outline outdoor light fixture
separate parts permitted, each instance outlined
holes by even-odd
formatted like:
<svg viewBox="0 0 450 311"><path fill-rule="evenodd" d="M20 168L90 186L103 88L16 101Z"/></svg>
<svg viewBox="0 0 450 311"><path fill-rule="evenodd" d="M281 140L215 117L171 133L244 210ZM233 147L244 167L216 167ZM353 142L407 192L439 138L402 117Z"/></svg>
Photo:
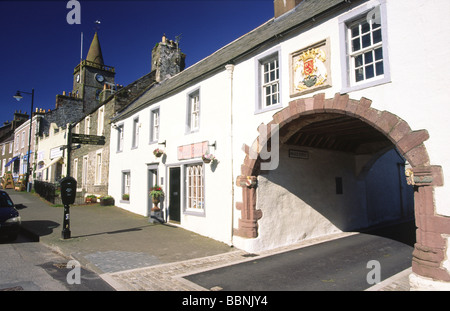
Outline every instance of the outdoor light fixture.
<svg viewBox="0 0 450 311"><path fill-rule="evenodd" d="M20 92L21 91L17 91L15 95L12 97L14 98L18 101L20 101L23 97Z"/></svg>
<svg viewBox="0 0 450 311"><path fill-rule="evenodd" d="M20 94L22 93L26 93L25 94L31 95L31 105L30 114L29 135L28 150L27 157L27 170L25 176L25 183L27 191L28 193L30 190L28 184L29 183L30 167L30 160L29 162L30 156L31 141L32 129L32 117L34 101L34 87L31 92L31 93L18 90L14 96L12 97L14 98L18 101L19 101L24 97Z"/></svg>
<svg viewBox="0 0 450 311"><path fill-rule="evenodd" d="M165 141L161 143L157 143L160 145L164 145L166 148L166 139Z"/></svg>

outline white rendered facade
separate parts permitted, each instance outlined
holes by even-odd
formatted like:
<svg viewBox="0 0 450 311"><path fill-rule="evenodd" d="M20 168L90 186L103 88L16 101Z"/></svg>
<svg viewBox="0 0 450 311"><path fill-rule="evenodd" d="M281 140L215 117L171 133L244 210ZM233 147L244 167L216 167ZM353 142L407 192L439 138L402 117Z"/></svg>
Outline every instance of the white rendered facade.
<svg viewBox="0 0 450 311"><path fill-rule="evenodd" d="M425 129L430 137L423 142L429 156L429 165L442 167L444 181L450 178L448 168L450 164L446 116L450 110L446 104L450 95L447 85L450 60L446 55L450 41L444 34L450 32L450 22L444 16L450 9L450 3L444 0L433 2L397 0L371 0L357 3L337 11L304 27L280 34L276 39L269 40L240 56L228 60L227 64L183 86L174 86L169 95L150 98L147 104L113 121L114 126L123 126L122 150L117 151L119 139L118 131L113 130L111 136L109 193L116 198L123 194L124 173L129 180L130 201L116 200L116 205L142 215L148 215L151 207L148 194L152 181L150 171L157 170L157 184L163 187L167 195L161 204L166 220L170 220L170 172L180 167L180 216L176 221L184 228L252 252L289 244L300 240L370 225L368 209L352 219L342 220L342 215L353 214L354 208L360 204L356 192L363 183L358 177L365 166L363 157L351 157L334 151L332 156L325 154L329 151L302 148L316 168L327 167L328 177L340 176L345 180L351 180L353 192L341 213L326 217L305 200L313 190L301 197L299 189L289 189L289 179L293 185L299 180L288 174L302 166L286 155L291 146L284 144L280 149L279 165L270 172L259 175L255 206L262 216L258 220L258 236L250 238L236 235L242 211L236 208L236 203L242 201L242 188L235 183L247 156L242 145L252 146L259 134L257 129L260 124L267 124L274 118L274 114L289 107L290 103L301 98L311 98L322 92L326 100L340 94L357 101L364 97L371 101L371 107L380 113L386 111L405 121L415 131ZM381 26L373 31L381 30L382 40L368 49L382 49L383 71L367 80L353 84L355 57L348 55L351 28L357 21L368 17L374 10ZM326 52L327 80L322 86L302 92L292 92L293 70L293 55L318 46L323 47ZM261 64L275 57L278 63L278 98L267 106L263 104L263 95L260 84ZM186 200L189 185L186 180L187 170L193 164L202 165L204 200L199 211L188 208ZM434 187L435 217L450 217L450 192L445 182ZM192 94L199 94L198 129L190 130L190 98ZM159 109L158 140L150 137L152 125L151 116L154 109ZM219 159L217 164L202 164L201 154L206 151L212 153ZM315 231L302 232L299 228L306 218L314 224ZM199 62L169 80L173 80L182 75L196 75L192 72L203 63ZM288 210L283 214L277 204L290 208L294 205L304 205L303 212ZM269 28L270 23L284 22L292 12L261 26ZM165 156L157 158L152 154L155 148L165 149ZM373 60L368 55L365 64L375 63L376 54L372 54ZM137 144L132 142L137 127L139 131ZM441 237L447 240L450 232L443 230ZM447 259L442 262L443 272L449 265ZM355 173L350 179L345 178L353 169ZM271 186L269 179L276 180L281 181ZM389 166L382 163L380 173ZM224 48L239 44L239 39ZM310 171L311 178L320 178ZM208 58L214 58L220 50ZM158 91L150 88L149 93Z"/></svg>

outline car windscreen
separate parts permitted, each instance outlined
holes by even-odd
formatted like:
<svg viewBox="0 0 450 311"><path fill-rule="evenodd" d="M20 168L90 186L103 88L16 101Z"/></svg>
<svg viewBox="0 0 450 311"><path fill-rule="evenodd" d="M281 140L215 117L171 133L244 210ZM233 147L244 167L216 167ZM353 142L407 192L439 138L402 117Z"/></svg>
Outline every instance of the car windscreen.
<svg viewBox="0 0 450 311"><path fill-rule="evenodd" d="M8 195L8 194L4 192L0 192L0 207L13 207L14 205L12 201Z"/></svg>

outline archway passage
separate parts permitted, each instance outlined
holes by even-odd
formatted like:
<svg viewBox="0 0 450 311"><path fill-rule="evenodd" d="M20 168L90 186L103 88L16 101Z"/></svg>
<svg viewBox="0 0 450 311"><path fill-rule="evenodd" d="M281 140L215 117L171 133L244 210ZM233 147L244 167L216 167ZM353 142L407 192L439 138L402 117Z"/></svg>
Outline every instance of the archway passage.
<svg viewBox="0 0 450 311"><path fill-rule="evenodd" d="M371 101L365 98L358 100L350 99L348 95L335 94L334 98L325 99L325 94L318 94L313 97L295 100L289 103L289 106L276 113L268 124L261 124L258 129L260 133L251 146L243 145L246 156L241 168L241 174L237 179L237 185L242 187L242 202L236 203L236 208L242 212L235 234L247 238L258 238L258 221L264 216L261 210L256 208L258 182L258 176L265 172L261 170L262 159L259 155L272 135L279 134L280 145L290 145L353 153L358 155L384 153L386 149L393 148L409 163L410 167L407 171L408 183L414 187L414 207L417 230L412 266L415 274L437 280L450 282L450 276L447 270L442 267L446 251L446 240L443 235L450 234L450 219L435 214L434 201L434 187L442 186L443 182L442 168L431 164L424 143L429 137L427 130L413 131L405 121L390 112L377 110L371 107Z"/></svg>

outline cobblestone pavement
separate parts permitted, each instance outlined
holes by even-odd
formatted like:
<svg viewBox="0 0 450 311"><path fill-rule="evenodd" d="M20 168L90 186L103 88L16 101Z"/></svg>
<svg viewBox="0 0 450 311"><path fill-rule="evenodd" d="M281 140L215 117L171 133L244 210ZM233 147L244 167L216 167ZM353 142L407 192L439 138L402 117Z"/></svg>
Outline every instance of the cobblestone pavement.
<svg viewBox="0 0 450 311"><path fill-rule="evenodd" d="M234 251L234 252L179 262L159 265L100 275L106 281L117 290L132 291L200 291L209 290L197 285L182 278L183 275L191 274L197 272L243 261L244 257L247 253L243 251Z"/></svg>
<svg viewBox="0 0 450 311"><path fill-rule="evenodd" d="M129 270L102 274L101 277L117 290L126 291L211 291L220 290L220 288L204 288L183 278L185 276L213 269L246 261L254 260L254 256L263 257L319 243L325 241L321 238L317 238L309 241L256 254L252 254L239 250L227 253L179 262L164 264ZM409 291L409 281L408 276L411 271L408 269L368 289L370 291ZM331 237L327 237L327 240L341 238L353 233L342 233Z"/></svg>

